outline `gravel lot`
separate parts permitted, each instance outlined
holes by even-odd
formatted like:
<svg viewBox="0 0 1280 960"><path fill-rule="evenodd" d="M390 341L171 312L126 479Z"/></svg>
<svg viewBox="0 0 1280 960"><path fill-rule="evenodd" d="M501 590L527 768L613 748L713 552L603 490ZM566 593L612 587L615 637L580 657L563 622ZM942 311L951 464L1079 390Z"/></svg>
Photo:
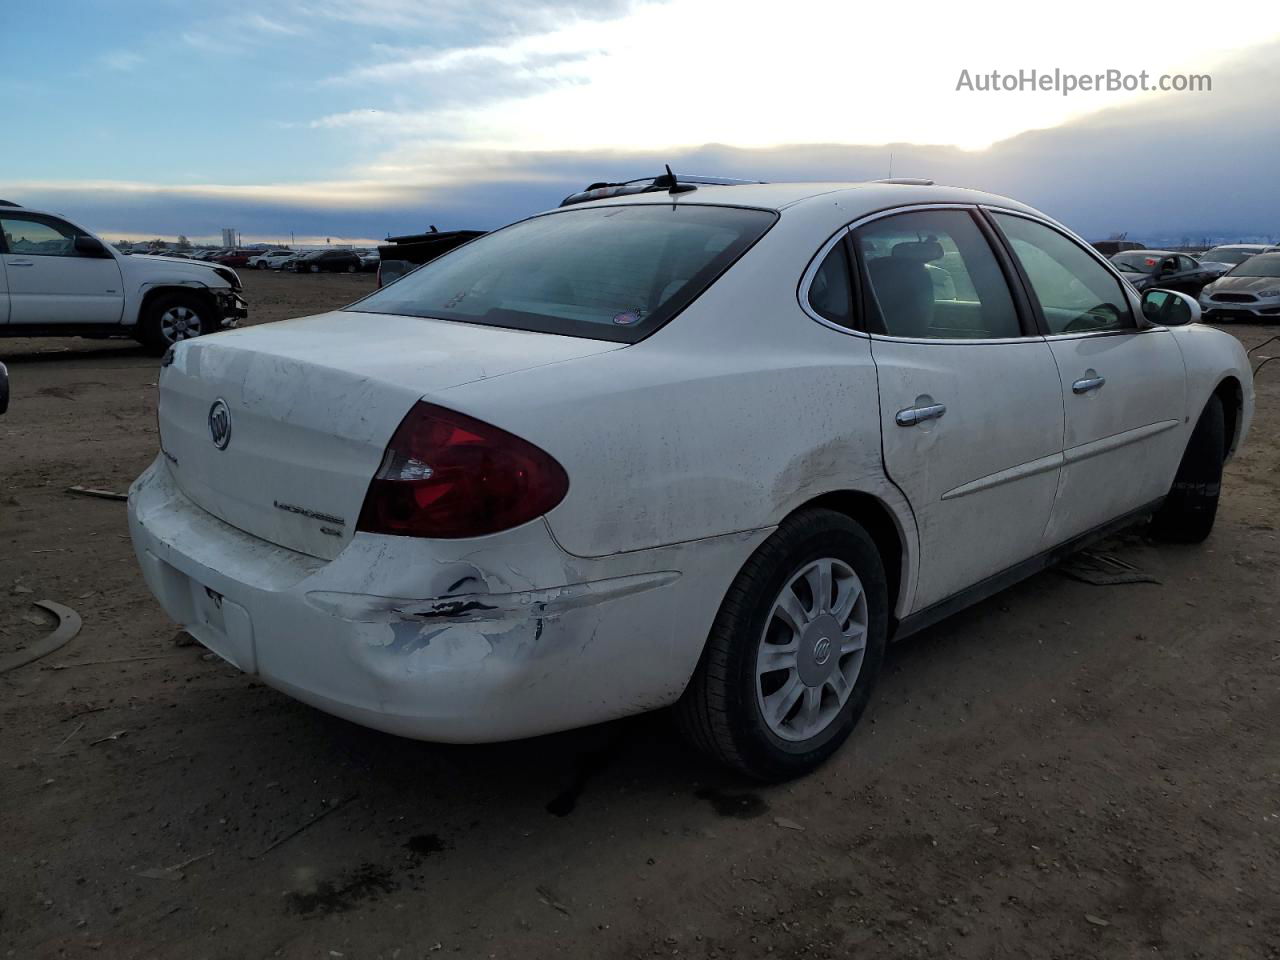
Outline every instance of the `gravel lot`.
<svg viewBox="0 0 1280 960"><path fill-rule="evenodd" d="M1049 571L891 650L882 684L860 728L832 764L800 783L764 789L732 780L683 748L661 714L513 745L444 748L376 734L296 704L192 646L181 646L135 570L122 503L66 495L72 483L123 491L155 454L154 384L158 363L129 342L0 340L14 383L13 407L0 421L0 658L43 637L53 621L30 603L47 597L78 609L85 624L78 638L45 659L0 677L0 955L12 957L230 958L613 957L1280 957L1280 589L1277 497L1280 493L1280 362L1260 374L1258 412L1249 445L1228 470L1216 533L1202 547L1167 547L1128 533L1105 547L1162 582L1095 587ZM243 274L255 323L338 307L372 288L372 277ZM1230 330L1251 346L1277 331L1241 325Z"/></svg>

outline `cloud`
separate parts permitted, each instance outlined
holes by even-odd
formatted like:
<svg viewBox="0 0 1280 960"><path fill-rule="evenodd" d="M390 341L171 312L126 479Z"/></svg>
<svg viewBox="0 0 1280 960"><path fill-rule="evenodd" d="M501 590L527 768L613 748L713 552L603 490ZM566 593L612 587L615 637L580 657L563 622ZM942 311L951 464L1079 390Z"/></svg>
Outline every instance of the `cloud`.
<svg viewBox="0 0 1280 960"><path fill-rule="evenodd" d="M1210 21L1193 34L1175 17L1145 20L1139 57L1130 30L1099 31L1097 16L1114 17L1114 11L1099 0L1080 0L1076 14L1036 37L1035 47L1010 45L1002 32L975 31L970 8L944 0L920 0L918 14L922 26L905 41L900 12L888 6L857 7L827 0L794 0L785 18L744 16L735 0L672 0L664 4L645 3L591 18L566 15L525 19L495 40L480 27L462 43L451 37L449 24L426 46L375 47L330 79L367 88L367 106L393 110L395 123L378 129L389 153L401 157L415 147L429 154L436 138L494 149L556 150L643 149L654 145L679 147L711 140L754 147L819 140L863 144L926 140L977 149L1032 128L1054 127L1118 103L1137 102L1151 95L1106 92L989 94L956 91L960 72L1064 71L1092 75L1115 68L1159 74L1209 70L1247 45L1280 37L1280 21L1270 0L1241 0L1252 29L1244 32ZM1012 26L1036 26L1024 2L991 0L988 15ZM480 24L505 4L466 10Z"/></svg>
<svg viewBox="0 0 1280 960"><path fill-rule="evenodd" d="M1211 236L1275 235L1280 229L1280 191L1274 190L1275 158L1280 149L1280 115L1274 110L1274 91L1280 88L1280 43L1272 43L1215 70L1213 94L1150 96L1051 127L1007 137L985 150L905 143L872 146L803 141L777 146L705 143L695 146L569 150L495 148L456 138L434 127L446 110L425 119L413 111L356 112L326 128L334 134L360 132L350 139L364 145L397 128L406 135L404 142L356 169L350 177L287 184L172 186L101 181L84 183L32 181L0 183L0 196L65 212L88 226L108 232L208 235L223 226L237 226L248 237L288 234L375 236L439 226L490 228L556 205L563 196L599 179L625 179L658 172L668 162L679 172L774 180L856 180L887 176L892 153L894 175L925 177L1017 197L1095 239L1123 229L1145 241Z"/></svg>
<svg viewBox="0 0 1280 960"><path fill-rule="evenodd" d="M132 71L142 64L144 57L134 52L126 50L116 50L105 53L98 58L98 64L110 70L122 72L128 72Z"/></svg>

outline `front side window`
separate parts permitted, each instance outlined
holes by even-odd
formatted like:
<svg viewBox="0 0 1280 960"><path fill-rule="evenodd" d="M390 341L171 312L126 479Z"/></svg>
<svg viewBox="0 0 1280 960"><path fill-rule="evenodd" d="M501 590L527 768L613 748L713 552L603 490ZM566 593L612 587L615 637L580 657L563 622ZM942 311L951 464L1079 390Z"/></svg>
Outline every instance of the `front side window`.
<svg viewBox="0 0 1280 960"><path fill-rule="evenodd" d="M74 245L77 231L68 224L51 218L34 219L25 217L3 216L0 220L0 229L3 233L8 253L32 256L51 256L72 257L77 256Z"/></svg>
<svg viewBox="0 0 1280 960"><path fill-rule="evenodd" d="M856 230L854 242L861 255L875 308L868 321L871 331L899 337L939 339L1000 339L1022 337L1018 316L1005 277L989 244L968 210L928 210L910 212L884 217Z"/></svg>
<svg viewBox="0 0 1280 960"><path fill-rule="evenodd" d="M1125 330L1137 327L1128 300L1118 279L1076 243L1058 231L1023 217L994 212L993 217L1002 229L1021 265L1040 304L1050 334Z"/></svg>
<svg viewBox="0 0 1280 960"><path fill-rule="evenodd" d="M644 338L676 315L769 229L777 215L763 210L680 203L661 203L573 208L535 217L483 236L432 261L347 309L359 312L408 315L631 343Z"/></svg>

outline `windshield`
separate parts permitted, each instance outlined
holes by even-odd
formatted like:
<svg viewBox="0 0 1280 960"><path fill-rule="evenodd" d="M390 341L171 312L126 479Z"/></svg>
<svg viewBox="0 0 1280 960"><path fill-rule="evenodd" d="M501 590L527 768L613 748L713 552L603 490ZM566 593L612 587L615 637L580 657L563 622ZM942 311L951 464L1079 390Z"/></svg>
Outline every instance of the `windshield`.
<svg viewBox="0 0 1280 960"><path fill-rule="evenodd" d="M1116 264L1122 271L1149 274L1155 271L1160 261L1160 257L1147 254L1142 255L1126 254L1119 254L1112 258L1112 262Z"/></svg>
<svg viewBox="0 0 1280 960"><path fill-rule="evenodd" d="M1201 256L1202 261L1235 264L1239 264L1256 255L1260 251L1235 248L1214 247Z"/></svg>
<svg viewBox="0 0 1280 960"><path fill-rule="evenodd" d="M1237 277L1272 278L1280 277L1280 254L1268 254L1255 256L1229 271L1228 276Z"/></svg>
<svg viewBox="0 0 1280 960"><path fill-rule="evenodd" d="M578 208L531 218L479 238L432 261L347 309L354 311L426 317L629 343L643 339L685 307L769 229L777 217L773 212L733 207L666 203Z"/></svg>

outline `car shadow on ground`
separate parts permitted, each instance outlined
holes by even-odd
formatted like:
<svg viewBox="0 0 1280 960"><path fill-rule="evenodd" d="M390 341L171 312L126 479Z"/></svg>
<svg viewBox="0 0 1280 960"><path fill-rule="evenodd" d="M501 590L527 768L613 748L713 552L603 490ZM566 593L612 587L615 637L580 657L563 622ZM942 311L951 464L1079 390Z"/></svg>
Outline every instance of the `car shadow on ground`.
<svg viewBox="0 0 1280 960"><path fill-rule="evenodd" d="M0 339L0 358L11 367L48 362L135 358L159 362L149 351L136 341L124 339L111 340L78 349L67 345L67 341L50 339L46 341L34 340L25 342L19 351L12 350Z"/></svg>

